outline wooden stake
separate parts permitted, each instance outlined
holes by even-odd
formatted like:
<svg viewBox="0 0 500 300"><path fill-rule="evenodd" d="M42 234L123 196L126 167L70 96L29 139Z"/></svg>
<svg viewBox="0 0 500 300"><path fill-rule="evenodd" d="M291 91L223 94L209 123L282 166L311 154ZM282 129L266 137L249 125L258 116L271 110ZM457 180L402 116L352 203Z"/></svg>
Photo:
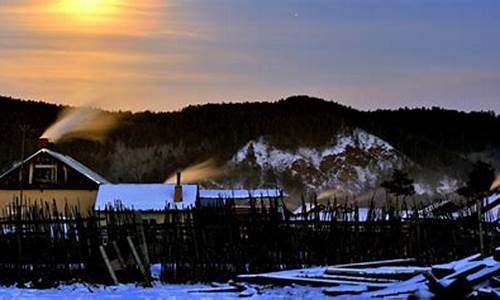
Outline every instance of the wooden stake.
<svg viewBox="0 0 500 300"><path fill-rule="evenodd" d="M102 256L107 268L114 285L118 285L119 283L117 278L110 261L107 255L103 246L101 245L99 248L101 255Z"/></svg>
<svg viewBox="0 0 500 300"><path fill-rule="evenodd" d="M151 284L149 277L142 262L134 245L130 236L126 236L128 237L126 238L133 255L135 261L147 285L150 286Z"/></svg>
<svg viewBox="0 0 500 300"><path fill-rule="evenodd" d="M479 198L477 201L478 225L479 235L480 251L481 255L485 256L483 255L485 254L484 247L484 243L482 225L482 202Z"/></svg>
<svg viewBox="0 0 500 300"><path fill-rule="evenodd" d="M126 265L124 260L121 254L121 252L115 240L114 242L113 240L112 245L117 255L117 258L120 264L122 269L126 268Z"/></svg>

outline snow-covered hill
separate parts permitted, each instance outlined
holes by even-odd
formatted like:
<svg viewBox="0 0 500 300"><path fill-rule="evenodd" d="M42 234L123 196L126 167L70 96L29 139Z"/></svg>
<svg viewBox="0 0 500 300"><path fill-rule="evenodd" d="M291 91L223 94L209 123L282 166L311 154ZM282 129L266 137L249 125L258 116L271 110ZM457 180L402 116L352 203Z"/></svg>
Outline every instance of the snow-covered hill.
<svg viewBox="0 0 500 300"><path fill-rule="evenodd" d="M358 193L376 186L384 175L391 172L395 168L399 168L411 163L406 157L385 141L360 129L354 129L333 137L330 143L321 149L301 147L295 150L287 150L279 149L269 144L264 137L250 142L240 149L233 157L231 163L236 166L246 165L256 167L261 170L263 174L270 171L277 174L288 172L302 181L306 187L317 191L333 188L338 191L350 194Z"/></svg>

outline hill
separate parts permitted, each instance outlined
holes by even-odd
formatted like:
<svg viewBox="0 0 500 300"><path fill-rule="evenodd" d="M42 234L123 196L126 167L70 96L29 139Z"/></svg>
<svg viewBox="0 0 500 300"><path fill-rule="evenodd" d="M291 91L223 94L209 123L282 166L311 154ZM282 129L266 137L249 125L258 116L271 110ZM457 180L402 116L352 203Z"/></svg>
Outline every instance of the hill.
<svg viewBox="0 0 500 300"><path fill-rule="evenodd" d="M460 180L475 159L484 159L500 169L500 140L495 133L500 127L500 117L491 112L463 112L438 108L427 108L367 111L362 111L333 102L306 96L294 96L274 102L231 103L190 106L176 112L115 112L122 120L120 127L114 131L104 143L74 140L57 144L57 149L74 157L93 168L112 181L123 182L131 181L154 182L162 181L175 170L212 158L226 170L226 176L218 181L204 183L208 185L255 186L283 185L291 189L323 189L341 187L351 193L359 193L378 184L393 168L406 168L418 180L422 192L433 192L445 181ZM12 162L20 159L21 137L21 125L27 125L26 153L34 152L36 139L52 124L64 106L0 97L0 167L9 167Z"/></svg>

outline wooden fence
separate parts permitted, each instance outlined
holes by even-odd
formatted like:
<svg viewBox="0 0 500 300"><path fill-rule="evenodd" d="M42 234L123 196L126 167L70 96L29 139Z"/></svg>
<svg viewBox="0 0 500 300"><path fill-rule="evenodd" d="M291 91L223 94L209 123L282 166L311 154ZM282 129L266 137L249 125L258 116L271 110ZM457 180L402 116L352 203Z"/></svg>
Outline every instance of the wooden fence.
<svg viewBox="0 0 500 300"><path fill-rule="evenodd" d="M152 260L163 264L163 280L169 282L203 281L224 280L243 273L253 273L298 268L309 266L395 258L414 257L422 264L429 264L463 257L480 250L478 224L473 218L463 218L457 219L443 218L377 219L366 222L356 221L353 217L357 210L349 210L350 217L342 219L318 217L304 220L295 220L280 217L280 213L273 210L255 211L243 216L233 214L231 210L216 210L199 209L188 212L178 212L186 222L176 222L179 217L174 214L163 224L148 230L148 240L155 240L154 244L161 245L156 251L151 253ZM491 253L500 241L497 224L483 223L483 236L485 252Z"/></svg>
<svg viewBox="0 0 500 300"><path fill-rule="evenodd" d="M28 205L16 203L6 211L7 217L0 222L0 284L24 284L30 282L35 287L49 287L60 281L82 280L92 282L108 283L110 279L98 247L115 240L119 246L130 236L138 245L145 245L150 263L161 263L163 267L162 280L166 282L191 282L225 280L237 274L269 271L309 266L392 258L415 257L423 264L427 264L459 258L480 250L477 218L398 218L399 212L388 217L375 217L366 222L355 220L359 214L355 207L337 207L330 217L316 215L310 218L295 220L277 206L251 207L244 213L236 213L230 205L224 208L197 208L186 211L170 211L165 214L165 222L161 224L142 223L137 214L129 210L113 207L98 215L82 217L77 209L68 207L62 212L55 211L55 205ZM498 223L482 223L485 252L491 252L500 242ZM387 216L386 212L374 211L370 215Z"/></svg>

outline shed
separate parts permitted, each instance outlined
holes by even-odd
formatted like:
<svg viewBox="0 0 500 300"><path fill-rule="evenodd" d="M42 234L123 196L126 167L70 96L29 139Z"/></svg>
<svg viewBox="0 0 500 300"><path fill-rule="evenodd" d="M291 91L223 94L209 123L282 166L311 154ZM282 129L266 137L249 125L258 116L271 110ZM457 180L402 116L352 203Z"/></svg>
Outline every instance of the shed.
<svg viewBox="0 0 500 300"><path fill-rule="evenodd" d="M148 219L158 223L162 223L166 212L171 211L181 211L188 210L196 206L198 195L198 186L193 184L181 184L182 194L180 201L175 201L175 196L176 184L164 184L160 183L150 184L134 184L105 184L100 186L97 195L95 207L95 211L105 211L108 206L118 206L139 211L144 219Z"/></svg>
<svg viewBox="0 0 500 300"><path fill-rule="evenodd" d="M252 189L248 190L242 189L200 189L200 205L204 207L223 207L229 200L234 201L234 206L237 208L245 208L250 207L249 201L252 199L256 201L256 205L261 201L269 202L271 200L283 198L283 191L280 189Z"/></svg>

